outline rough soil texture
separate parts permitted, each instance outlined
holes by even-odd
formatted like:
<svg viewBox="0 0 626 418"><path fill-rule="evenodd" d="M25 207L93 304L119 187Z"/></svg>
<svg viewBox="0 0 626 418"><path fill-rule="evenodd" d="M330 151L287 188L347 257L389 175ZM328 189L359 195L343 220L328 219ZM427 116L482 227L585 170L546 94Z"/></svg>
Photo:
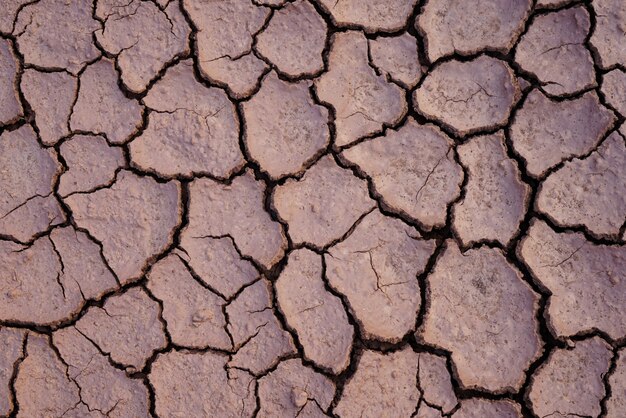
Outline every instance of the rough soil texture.
<svg viewBox="0 0 626 418"><path fill-rule="evenodd" d="M591 27L590 14L584 6L579 6L536 16L533 20L527 31L522 37L516 49L515 61L524 71L536 77L545 92L553 96L571 95L591 87L595 86L594 62L590 51L585 44Z"/></svg>
<svg viewBox="0 0 626 418"><path fill-rule="evenodd" d="M312 361L320 367L328 369L337 375L348 366L354 330L348 322L348 318L341 302L340 298L330 293L324 288L322 258L317 254L307 249L301 249L291 253L287 261L287 265L276 282L276 295L279 309L284 315L287 325L293 329L303 347L305 359Z"/></svg>
<svg viewBox="0 0 626 418"><path fill-rule="evenodd" d="M506 54L513 47L522 31L532 5L532 0L477 0L469 2L451 2L443 0L430 0L424 5L416 22L417 30L423 35L427 47L429 61L434 62L443 57L454 54L467 55L478 53L483 50L496 51Z"/></svg>
<svg viewBox="0 0 626 418"><path fill-rule="evenodd" d="M494 135L478 136L457 147L460 162L468 171L468 179L464 196L453 209L453 226L462 244L466 246L483 241L494 241L504 246L508 245L518 230L526 211L530 193L530 187L522 181L521 176L515 161L507 156L504 135L500 132Z"/></svg>
<svg viewBox="0 0 626 418"><path fill-rule="evenodd" d="M273 205L277 213L286 223L289 227L290 236L296 244L307 243L317 247L324 247L342 238L360 217L374 209L376 202L369 197L366 181L354 176L351 171L338 166L331 156L325 156L306 172L302 179L297 180L289 179L282 185L276 187L272 196Z"/></svg>
<svg viewBox="0 0 626 418"><path fill-rule="evenodd" d="M122 4L118 1L107 1L97 2L95 16L104 22L102 29L95 31L96 41L106 53L116 56L116 61L119 68L121 80L130 91L137 93L143 92L151 81L155 78L165 65L176 57L188 54L190 49L188 40L191 30L184 17L178 4L179 0L168 1L166 8L152 2L133 0L126 4Z"/></svg>
<svg viewBox="0 0 626 418"><path fill-rule="evenodd" d="M305 0L298 0L275 12L268 26L257 37L256 51L276 67L278 71L290 78L312 76L320 73L324 69L323 54L326 40L327 26L325 22L315 9L313 5Z"/></svg>
<svg viewBox="0 0 626 418"><path fill-rule="evenodd" d="M396 131L388 130L386 134L373 140L363 142L343 152L341 157L367 176L371 181L375 192L386 209L406 216L420 224L423 229L429 230L435 227L443 227L446 222L448 206L460 196L463 177L463 170L454 157L454 141L436 126L431 124L423 125L409 118L406 123Z"/></svg>
<svg viewBox="0 0 626 418"><path fill-rule="evenodd" d="M367 350L362 355L358 364L357 370L345 386L340 400L336 408L337 415L341 417L373 417L386 415L391 416L410 416L419 400L421 395L418 385L418 368L419 354L414 352L409 346L400 351L384 354Z"/></svg>
<svg viewBox="0 0 626 418"><path fill-rule="evenodd" d="M562 416L599 416L601 412L601 402L604 398L606 389L603 379L609 370L611 360L613 355L608 344L599 337L593 337L587 340L574 342L573 347L563 348L558 348L551 352L546 361L531 378L528 395L528 399L531 403L533 412L538 416L545 416L556 411Z"/></svg>
<svg viewBox="0 0 626 418"><path fill-rule="evenodd" d="M80 85L77 97L71 109L69 126L72 131L87 132L105 135L110 142L116 144L127 142L133 134L137 132L143 123L142 117L143 113L143 108L137 100L126 97L118 87L118 76L113 62L104 58L85 69L80 76L79 81Z"/></svg>
<svg viewBox="0 0 626 418"><path fill-rule="evenodd" d="M430 297L430 306L425 315L423 323L417 333L417 339L449 351L456 368L461 386L469 388L483 388L492 392L515 391L525 382L524 372L539 355L542 347L536 316L539 297L522 278L521 274L515 267L510 265L500 249L480 248L470 250L463 254L454 242L448 241L443 253L439 258L433 273L427 279L428 293Z"/></svg>
<svg viewBox="0 0 626 418"><path fill-rule="evenodd" d="M587 157L577 158L567 162L561 168L550 175L541 185L536 202L536 208L560 226L583 226L593 236L615 238L619 236L626 217L626 144L621 134L614 132L595 150Z"/></svg>
<svg viewBox="0 0 626 418"><path fill-rule="evenodd" d="M184 176L191 177L195 174L206 173L219 178L226 178L243 166L244 158L238 144L239 122L235 107L221 89L211 87L207 88L196 80L193 73L193 64L191 60L186 60L170 68L143 99L143 103L153 111L149 114L146 128L129 146L132 164L145 171L150 171L164 177Z"/></svg>
<svg viewBox="0 0 626 418"><path fill-rule="evenodd" d="M624 418L626 411L626 2L615 0L0 0L0 416L12 418L185 418L189 417L414 418Z"/></svg>
<svg viewBox="0 0 626 418"><path fill-rule="evenodd" d="M626 298L626 283L621 278L626 266L626 248L592 243L586 240L583 234L575 232L557 232L544 222L539 220L533 220L529 229L518 247L518 256L528 267L534 278L551 293L547 310L549 324L556 336L571 336L599 329L618 340L626 338L626 312L619 308Z"/></svg>
<svg viewBox="0 0 626 418"><path fill-rule="evenodd" d="M0 42L0 71L2 71L3 76L0 82L0 103L1 107L0 114L0 125L12 123L16 121L21 116L23 111L19 96L18 89L16 88L18 72L18 67L19 63L15 54L11 43L7 40L2 39Z"/></svg>
<svg viewBox="0 0 626 418"><path fill-rule="evenodd" d="M461 137L478 131L506 126L511 110L519 98L520 88L509 65L503 61L484 55L470 61L447 61L436 67L428 74L419 88L415 90L413 98L415 110L426 118L439 122Z"/></svg>
<svg viewBox="0 0 626 418"><path fill-rule="evenodd" d="M328 112L326 108L315 103L309 92L312 83L305 81L290 83L280 80L276 74L272 72L266 76L257 94L243 105L243 113L246 129L246 145L250 157L259 164L259 167L274 179L303 172L312 160L326 148L330 140L330 134L328 126Z"/></svg>
<svg viewBox="0 0 626 418"><path fill-rule="evenodd" d="M395 342L400 341L406 333L414 330L416 316L421 306L420 285L416 277L424 272L427 263L435 248L435 241L422 239L417 231L397 219L385 216L376 210L366 216L347 239L331 247L325 257L328 281L331 287L341 294L346 296L351 311L359 323L361 334L364 338Z"/></svg>
<svg viewBox="0 0 626 418"><path fill-rule="evenodd" d="M408 111L403 89L387 80L370 64L368 40L361 31L349 31L334 33L330 39L331 46L328 55L328 70L315 80L315 91L320 101L331 106L334 110L334 125L336 132L334 143L337 147L351 144L363 137L372 136L381 133L384 126L397 124Z"/></svg>
<svg viewBox="0 0 626 418"><path fill-rule="evenodd" d="M551 99L538 90L532 90L526 97L510 128L510 136L513 149L524 161L527 174L536 178L545 177L549 171L567 159L584 156L597 148L598 144L605 136L616 120L614 113L609 109L601 104L598 95L594 92L585 93L578 98L562 101L558 101ZM610 89L612 84L604 84L602 88ZM619 99L614 101L619 104Z"/></svg>
<svg viewBox="0 0 626 418"><path fill-rule="evenodd" d="M390 37L380 37L369 40L369 45L371 57L371 64L380 72L384 74L393 81L406 89L410 89L416 85L422 74L422 69L419 60L419 48L415 39L410 33L404 32L402 35Z"/></svg>

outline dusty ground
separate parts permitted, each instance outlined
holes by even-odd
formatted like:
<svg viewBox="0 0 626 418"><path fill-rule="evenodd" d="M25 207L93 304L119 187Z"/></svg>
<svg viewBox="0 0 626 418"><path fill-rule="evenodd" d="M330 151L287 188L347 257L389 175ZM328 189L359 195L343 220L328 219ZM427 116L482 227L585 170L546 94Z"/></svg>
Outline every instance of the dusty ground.
<svg viewBox="0 0 626 418"><path fill-rule="evenodd" d="M518 417L626 417L626 2L619 0L94 0L0 0L0 415L26 417L325 417L513 418Z"/></svg>

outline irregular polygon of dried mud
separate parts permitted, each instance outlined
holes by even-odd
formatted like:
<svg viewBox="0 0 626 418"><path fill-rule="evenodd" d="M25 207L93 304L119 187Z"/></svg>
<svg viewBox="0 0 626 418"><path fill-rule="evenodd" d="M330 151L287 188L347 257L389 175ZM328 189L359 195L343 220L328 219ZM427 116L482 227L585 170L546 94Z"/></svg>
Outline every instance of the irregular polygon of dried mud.
<svg viewBox="0 0 626 418"><path fill-rule="evenodd" d="M115 279L102 262L98 246L89 239L84 233L75 231L71 227L56 229L48 236L39 238L29 247L24 246L7 241L0 242L0 278L0 316L3 321L33 323L39 325L50 325L70 319L80 311L88 299L98 298L117 286Z"/></svg>
<svg viewBox="0 0 626 418"><path fill-rule="evenodd" d="M54 185L62 167L57 158L57 154L54 150L49 148L45 149L40 147L35 133L30 125L25 125L14 131L4 131L0 137L0 196L0 234L25 242L32 240L37 235L65 221L65 214L53 193Z"/></svg>
<svg viewBox="0 0 626 418"><path fill-rule="evenodd" d="M624 273L626 269L626 247L598 245L588 242L582 234L573 232L557 233L542 221L533 220L527 234L521 241L517 250L519 258L526 264L537 281L550 292L546 318L553 332L560 337L567 337L596 329L600 330L615 339L626 338L626 313L622 308L626 302L626 284Z"/></svg>
<svg viewBox="0 0 626 418"><path fill-rule="evenodd" d="M324 376L303 365L300 359L291 359L282 362L276 369L259 380L259 394L260 408L258 416L265 418L273 417L302 416L301 411L309 404L315 404L327 411L334 396L335 386L331 380Z"/></svg>
<svg viewBox="0 0 626 418"><path fill-rule="evenodd" d="M328 110L316 104L309 94L310 82L288 83L280 80L272 71L263 80L260 90L248 101L242 104L245 123L245 139L248 152L251 158L259 164L260 168L275 179L302 171L307 163L324 149L328 145L330 138L328 126Z"/></svg>
<svg viewBox="0 0 626 418"><path fill-rule="evenodd" d="M380 133L385 125L393 125L399 122L408 110L404 93L399 86L387 82L382 75L378 75L369 64L367 39L361 32L349 31L332 34L328 70L315 80L315 90L320 100L331 105L336 113L334 123L336 130L335 146L348 145L361 138Z"/></svg>
<svg viewBox="0 0 626 418"><path fill-rule="evenodd" d="M189 187L190 200L189 205L189 223L184 232L193 237L219 237L230 236L241 253L254 259L266 268L270 268L283 257L287 245L287 241L283 230L280 224L272 220L269 214L264 211L264 195L265 183L255 180L251 170L244 174L237 177L228 185L223 184L204 178L194 180Z"/></svg>
<svg viewBox="0 0 626 418"><path fill-rule="evenodd" d="M115 144L124 143L139 129L143 122L142 118L143 108L136 100L126 98L118 86L118 76L113 62L107 59L103 59L89 66L80 76L80 86L77 100L74 105L70 122L70 128L75 131L85 131L105 135L108 140Z"/></svg>
<svg viewBox="0 0 626 418"><path fill-rule="evenodd" d="M252 53L253 35L262 28L268 18L270 9L256 6L251 0L226 0L218 2L205 2L201 0L183 0L183 5L191 20L198 30L196 38L196 52L198 59L200 73L208 79L228 88L231 95L236 98L248 97L253 93L259 79L266 70L267 65Z"/></svg>
<svg viewBox="0 0 626 418"><path fill-rule="evenodd" d="M228 360L227 356L209 351L201 353L191 352L182 350L160 354L152 365L149 379L155 394L155 410L157 415L163 417L190 416L211 416L229 418L235 418L243 416L251 416L256 407L255 396L256 380L246 372L240 370L228 368L226 364Z"/></svg>
<svg viewBox="0 0 626 418"><path fill-rule="evenodd" d="M92 33L101 27L100 23L92 17L92 2L85 0L42 0L38 2L33 2L22 9L17 18L14 28L13 34L17 39L17 46L24 59L25 63L49 69L64 69L76 75L85 65L99 57L100 53L92 41Z"/></svg>
<svg viewBox="0 0 626 418"><path fill-rule="evenodd" d="M421 77L422 71L419 60L417 39L407 32L401 35L390 37L379 37L369 41L369 49L371 56L371 64L393 81L408 89L412 89L417 83Z"/></svg>
<svg viewBox="0 0 626 418"><path fill-rule="evenodd" d="M78 416L76 408L86 413L85 405L81 403L80 388L76 382L70 379L68 372L68 368L51 348L49 337L39 334L29 333L27 338L26 351L27 355L21 364L14 385L17 402L19 406L19 414L26 417L43 417ZM83 416L90 417L88 413Z"/></svg>
<svg viewBox="0 0 626 418"><path fill-rule="evenodd" d="M140 379L131 379L122 371L113 367L105 356L102 356L94 345L74 328L65 328L54 333L52 340L67 367L67 376L81 388L79 394L82 403L97 416L102 415L113 418L134 417L149 417L149 391Z"/></svg>
<svg viewBox="0 0 626 418"><path fill-rule="evenodd" d="M431 70L424 81L413 95L415 110L427 118L438 121L458 135L463 136L482 130L499 128L506 125L511 111L520 96L520 88L512 70L506 62L486 55L482 55L468 62L454 60L445 62Z"/></svg>
<svg viewBox="0 0 626 418"><path fill-rule="evenodd" d="M559 226L584 226L595 236L619 240L619 233L626 217L626 145L622 136L614 132L588 157L581 159L574 159L552 174L540 185L535 204L537 210L547 215Z"/></svg>
<svg viewBox="0 0 626 418"><path fill-rule="evenodd" d="M157 350L165 348L167 342L160 316L160 305L150 298L145 291L139 288L133 288L120 295L114 295L106 299L102 307L91 307L87 312L75 325L77 330L99 346L101 350L110 355L111 359L117 363L129 366L136 370L141 370L145 364L146 360Z"/></svg>
<svg viewBox="0 0 626 418"><path fill-rule="evenodd" d="M586 93L579 98L563 101L555 101L546 96L538 90L533 90L526 98L522 106L516 113L515 118L510 128L511 143L515 152L524 159L527 173L536 178L544 176L549 170L565 160L574 157L579 157L588 153L594 149L612 126L615 120L613 113L601 104L595 92Z"/></svg>
<svg viewBox="0 0 626 418"><path fill-rule="evenodd" d="M458 402L447 366L445 357L427 353L419 353L418 358L418 371L419 387L422 391L422 399L430 405L438 406L443 413L448 414L457 406Z"/></svg>
<svg viewBox="0 0 626 418"><path fill-rule="evenodd" d="M7 213L0 219L0 231L6 236L24 243L32 240L41 235L55 226L62 224L66 221L66 216L57 199L53 194L43 196L35 195L30 198L14 210Z"/></svg>
<svg viewBox="0 0 626 418"><path fill-rule="evenodd" d="M343 152L341 156L357 166L371 178L376 192L380 194L387 209L405 215L418 222L427 230L445 225L447 214L447 206L460 195L463 176L462 168L454 161L453 141L444 133L433 125L422 125L409 118L405 125L397 130L389 130L386 135L363 142Z"/></svg>
<svg viewBox="0 0 626 418"><path fill-rule="evenodd" d="M330 285L341 294L345 295L353 315L358 323L363 338L399 342L407 332L414 330L416 317L421 305L420 287L416 277L424 271L429 259L435 248L435 242L423 240L415 230L397 219L386 217L377 211L367 214L347 239L330 248L325 258L327 266L326 274Z"/></svg>
<svg viewBox="0 0 626 418"><path fill-rule="evenodd" d="M365 350L359 360L355 374L348 381L344 387L341 397L334 411L340 418L348 418L357 417L370 418L385 416L410 416L415 409L421 395L417 387L417 373L418 355L408 347L398 351L386 354L373 351Z"/></svg>
<svg viewBox="0 0 626 418"><path fill-rule="evenodd" d="M618 111L622 116L626 116L626 72L619 69L615 69L603 75L602 80L601 90L608 104Z"/></svg>
<svg viewBox="0 0 626 418"><path fill-rule="evenodd" d="M205 237L196 237L192 235L194 231L188 228L183 231L180 240L181 251L177 254L187 262L202 282L217 292L226 299L230 299L244 286L251 283L260 276L250 261L242 259L237 251L233 241L230 237L217 238Z"/></svg>
<svg viewBox="0 0 626 418"><path fill-rule="evenodd" d="M461 402L461 408L452 414L452 418L522 418L521 407L516 403L509 400L490 400L478 398L471 398Z"/></svg>
<svg viewBox="0 0 626 418"><path fill-rule="evenodd" d="M528 30L522 37L516 49L515 60L523 70L534 75L542 85L542 90L551 95L571 95L596 85L593 58L584 43L590 28L590 17L584 7L580 6L535 17Z"/></svg>
<svg viewBox="0 0 626 418"><path fill-rule="evenodd" d="M225 309L228 316L228 330L232 338L236 354L232 356L229 366L248 370L256 375L264 373L276 365L280 359L295 354L296 349L291 336L287 331L283 329L273 310L271 286L268 281L262 279L242 291Z"/></svg>
<svg viewBox="0 0 626 418"><path fill-rule="evenodd" d="M225 350L229 350L232 345L226 330L226 321L222 309L226 302L221 298L199 284L190 274L181 260L176 255L172 254L153 265L148 275L147 287L156 298L162 301L163 307L162 315L173 343L177 346L202 349L208 347Z"/></svg>
<svg viewBox="0 0 626 418"><path fill-rule="evenodd" d="M323 247L342 237L357 220L361 216L375 207L375 202L369 198L366 182L354 176L349 170L339 167L330 156L326 156L309 169L300 180L289 179L282 185L275 188L272 197L273 204L280 217L289 225L289 234L295 244L308 243L318 247Z"/></svg>
<svg viewBox="0 0 626 418"><path fill-rule="evenodd" d="M573 348L566 349L558 348L553 350L546 361L535 371L530 380L530 385L526 394L532 410L536 416L544 416L552 414L557 411L563 416L599 416L601 409L600 402L605 395L604 376L608 371L612 355L611 348L605 341L598 337L593 337L586 340L575 342Z"/></svg>
<svg viewBox="0 0 626 418"><path fill-rule="evenodd" d="M143 92L151 81L155 78L165 65L176 57L189 53L189 36L191 31L180 9L178 1L169 1L167 7L162 9L153 2L131 0L129 4L108 6L99 2L96 8L96 16L104 20L104 28L95 32L95 37L101 47L110 54L115 55L117 64L121 72L121 80L130 91L137 93Z"/></svg>
<svg viewBox="0 0 626 418"><path fill-rule="evenodd" d="M327 27L322 17L318 15L314 7L308 2L304 0L297 0L274 12L269 24L256 38L256 51L275 65L279 71L291 77L312 76L322 71L324 67L322 56L326 41Z"/></svg>
<svg viewBox="0 0 626 418"><path fill-rule="evenodd" d="M226 89L230 97L237 99L243 99L248 98L254 94L258 87L261 78L268 70L268 65L251 52L232 61L228 56L204 62L200 62L203 76L213 83Z"/></svg>
<svg viewBox="0 0 626 418"><path fill-rule="evenodd" d="M626 51L624 47L624 36L626 29L625 25L626 19L626 5L623 1L617 0L595 0L590 4L594 10L596 18L595 28L590 40L590 43L597 53L599 64L602 68L607 69L617 65L626 66Z"/></svg>
<svg viewBox="0 0 626 418"><path fill-rule="evenodd" d="M329 12L335 24L341 27L358 27L369 33L380 32L395 32L400 30L406 26L407 21L415 6L417 0L320 0L321 5Z"/></svg>
<svg viewBox="0 0 626 418"><path fill-rule="evenodd" d="M35 119L42 142L46 145L54 145L63 137L70 133L69 124L69 119L78 88L77 78L64 72L41 72L34 69L26 69L22 75L20 88L35 114Z"/></svg>
<svg viewBox="0 0 626 418"><path fill-rule="evenodd" d="M416 28L424 35L426 47L429 59L433 62L442 57L456 53L463 55L471 55L485 50L496 51L506 54L513 46L524 29L524 24L530 12L532 5L532 0L482 0L470 2L461 1L453 2L442 0L429 0L422 8L416 22Z"/></svg>
<svg viewBox="0 0 626 418"><path fill-rule="evenodd" d="M307 249L301 249L290 252L288 263L276 282L276 294L280 310L284 314L287 324L294 329L304 349L304 356L319 366L329 370L335 374L341 373L349 364L354 331L353 327L349 324L347 315L339 298L326 290L322 276L323 269L321 256Z"/></svg>
<svg viewBox="0 0 626 418"><path fill-rule="evenodd" d="M23 111L16 85L18 73L19 62L13 51L11 44L8 40L0 39L0 73L2 76L0 79L0 125L9 124L14 122L23 115Z"/></svg>
<svg viewBox="0 0 626 418"><path fill-rule="evenodd" d="M114 180L116 171L125 164L124 156L122 148L109 146L103 136L76 135L63 142L59 148L67 169L61 176L58 187L58 193L62 196L66 196L72 193L81 193L88 192L96 188L110 184Z"/></svg>
<svg viewBox="0 0 626 418"><path fill-rule="evenodd" d="M509 244L516 233L525 215L530 197L530 187L522 181L520 173L514 160L508 158L503 134L499 133L492 135L476 137L457 147L460 161L468 170L468 179L465 196L453 209L453 228L464 246L468 246L474 243L484 241L496 241L505 246Z"/></svg>
<svg viewBox="0 0 626 418"><path fill-rule="evenodd" d="M439 258L433 271L428 277L428 293L430 302L423 324L416 335L419 340L449 351L461 386L467 388L478 388L494 392L517 391L525 380L524 372L540 354L542 342L538 332L539 326L536 319L539 297L522 278L521 273L508 262L500 250L483 247L462 253L453 241L448 241L445 251Z"/></svg>
<svg viewBox="0 0 626 418"><path fill-rule="evenodd" d="M87 230L102 243L104 256L122 283L127 283L140 277L148 262L167 248L170 244L175 229L181 221L180 193L180 184L174 181L159 183L148 177L140 177L123 169L118 173L116 182L109 188L101 189L89 194L74 194L64 199L72 211L73 217L78 226Z"/></svg>
<svg viewBox="0 0 626 418"><path fill-rule="evenodd" d="M130 143L130 154L132 163L143 170L157 173L162 176L171 177L179 175L190 177L198 173L208 173L219 178L227 178L242 167L245 162L239 146L239 120L234 106L223 91L217 88L207 88L195 80L192 60L185 60L168 70L164 76L150 90L143 100L144 104L153 111L149 113L147 128Z"/></svg>

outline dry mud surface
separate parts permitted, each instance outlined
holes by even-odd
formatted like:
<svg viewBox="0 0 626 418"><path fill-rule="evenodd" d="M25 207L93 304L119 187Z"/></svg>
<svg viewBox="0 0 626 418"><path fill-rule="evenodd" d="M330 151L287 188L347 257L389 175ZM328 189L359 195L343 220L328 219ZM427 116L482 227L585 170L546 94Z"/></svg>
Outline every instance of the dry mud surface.
<svg viewBox="0 0 626 418"><path fill-rule="evenodd" d="M0 0L0 416L34 418L217 417L626 418L626 1L615 0Z"/></svg>

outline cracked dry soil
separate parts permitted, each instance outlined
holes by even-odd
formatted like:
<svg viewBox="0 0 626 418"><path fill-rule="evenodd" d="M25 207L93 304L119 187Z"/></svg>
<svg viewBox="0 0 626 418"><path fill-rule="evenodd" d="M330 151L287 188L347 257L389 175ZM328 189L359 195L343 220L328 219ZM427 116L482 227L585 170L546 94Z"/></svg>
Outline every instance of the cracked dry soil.
<svg viewBox="0 0 626 418"><path fill-rule="evenodd" d="M0 415L11 417L324 417L513 418L626 417L626 1L615 0L0 0Z"/></svg>

